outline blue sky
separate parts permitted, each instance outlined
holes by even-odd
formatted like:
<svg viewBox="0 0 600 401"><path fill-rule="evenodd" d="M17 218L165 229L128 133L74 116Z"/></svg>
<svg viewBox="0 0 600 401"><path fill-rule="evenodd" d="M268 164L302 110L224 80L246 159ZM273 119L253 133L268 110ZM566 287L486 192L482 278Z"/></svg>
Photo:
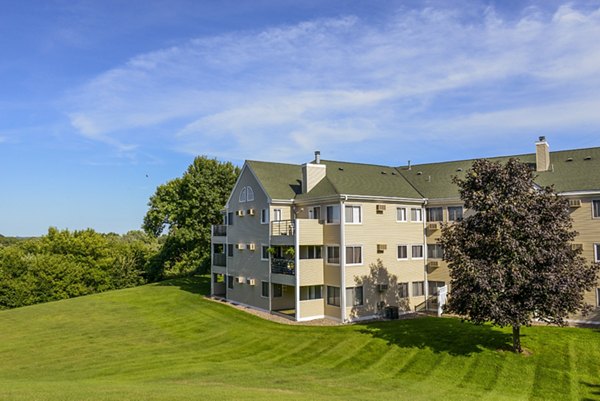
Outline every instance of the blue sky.
<svg viewBox="0 0 600 401"><path fill-rule="evenodd" d="M538 135L547 135L552 150L600 146L600 1L572 2L548 1L355 1L351 0L165 1L17 1L0 0L0 234L26 236L44 234L49 226L73 229L90 227L103 232L123 232L140 227L150 196L158 185L181 175L196 155L206 155L242 165L244 158L300 163L310 160L315 149L321 149L323 158L394 165L458 159L531 152Z"/></svg>

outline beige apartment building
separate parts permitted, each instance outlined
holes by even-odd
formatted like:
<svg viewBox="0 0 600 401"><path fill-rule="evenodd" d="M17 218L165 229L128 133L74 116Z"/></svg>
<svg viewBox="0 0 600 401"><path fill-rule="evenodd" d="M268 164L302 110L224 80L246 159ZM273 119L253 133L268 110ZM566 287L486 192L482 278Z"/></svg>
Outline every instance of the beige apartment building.
<svg viewBox="0 0 600 401"><path fill-rule="evenodd" d="M300 321L324 318L347 322L418 310L438 310L438 289L447 287L450 281L447 265L442 260L442 248L437 244L442 223L451 223L462 218L466 213L459 198L457 187L451 183L452 177L463 175L471 166L472 160L395 167L323 160L315 151L315 160L302 165L247 161L225 207L223 225L212 226L211 293L232 302L275 313L281 313ZM583 248L583 255L590 261L600 261L600 147L596 148L551 152L544 137L536 143L535 153L490 159L500 162L514 156L538 171L536 181L540 186L554 185L556 191L569 199L574 225L579 234L573 246ZM596 290L586 294L586 301L597 308L585 320L600 321L600 281Z"/></svg>

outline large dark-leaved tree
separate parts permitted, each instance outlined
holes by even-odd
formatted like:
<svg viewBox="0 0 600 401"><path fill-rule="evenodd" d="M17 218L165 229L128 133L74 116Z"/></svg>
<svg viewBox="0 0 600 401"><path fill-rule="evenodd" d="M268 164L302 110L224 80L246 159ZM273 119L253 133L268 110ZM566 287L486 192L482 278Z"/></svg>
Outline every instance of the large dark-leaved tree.
<svg viewBox="0 0 600 401"><path fill-rule="evenodd" d="M212 224L219 224L222 220L221 210L223 209L239 173L239 168L228 162L222 162L202 156L197 157L182 176L157 187L155 194L150 198L148 211L144 219L143 228L147 233L157 237L163 235L161 250L152 263L148 279L157 280L167 277L190 273L207 268L210 262L210 228Z"/></svg>
<svg viewBox="0 0 600 401"><path fill-rule="evenodd" d="M488 322L501 326L512 326L514 351L521 352L520 329L536 320L563 325L568 315L584 308L584 292L593 289L598 272L598 265L585 262L580 249L573 249L569 243L578 235L573 229L567 200L555 194L552 187L541 188L534 183L534 174L528 166L513 158L505 164L481 160L476 160L463 179L454 178L465 206L471 213L459 223L443 227L441 241L449 266L451 281L451 295L446 306L449 312L458 314L477 324Z"/></svg>

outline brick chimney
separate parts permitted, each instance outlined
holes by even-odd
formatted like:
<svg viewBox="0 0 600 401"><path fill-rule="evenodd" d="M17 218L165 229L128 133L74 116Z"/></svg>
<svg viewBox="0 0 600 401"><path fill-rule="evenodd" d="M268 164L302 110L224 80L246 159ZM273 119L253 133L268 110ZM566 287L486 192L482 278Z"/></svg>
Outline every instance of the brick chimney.
<svg viewBox="0 0 600 401"><path fill-rule="evenodd" d="M315 159L314 163L306 163L302 165L302 193L307 193L315 187L326 175L326 165L320 163L320 152L315 150Z"/></svg>
<svg viewBox="0 0 600 401"><path fill-rule="evenodd" d="M536 171L541 172L550 170L550 162L549 145L546 140L545 136L540 136L538 142L536 142Z"/></svg>

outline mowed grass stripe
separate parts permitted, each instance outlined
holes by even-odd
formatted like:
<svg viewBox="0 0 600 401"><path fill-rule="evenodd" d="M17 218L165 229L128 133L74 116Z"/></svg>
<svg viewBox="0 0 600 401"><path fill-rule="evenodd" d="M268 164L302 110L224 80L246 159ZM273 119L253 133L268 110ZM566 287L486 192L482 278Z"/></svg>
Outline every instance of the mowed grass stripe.
<svg viewBox="0 0 600 401"><path fill-rule="evenodd" d="M321 399L336 400L365 399L432 400L436 399L461 400L596 399L600 390L600 334L599 330L544 327L525 328L523 342L533 355L528 357L505 351L511 332L486 326L475 326L452 319L430 318L349 326L319 327L280 325L203 298L210 286L207 277L197 277L0 312L0 400L120 400Z"/></svg>

